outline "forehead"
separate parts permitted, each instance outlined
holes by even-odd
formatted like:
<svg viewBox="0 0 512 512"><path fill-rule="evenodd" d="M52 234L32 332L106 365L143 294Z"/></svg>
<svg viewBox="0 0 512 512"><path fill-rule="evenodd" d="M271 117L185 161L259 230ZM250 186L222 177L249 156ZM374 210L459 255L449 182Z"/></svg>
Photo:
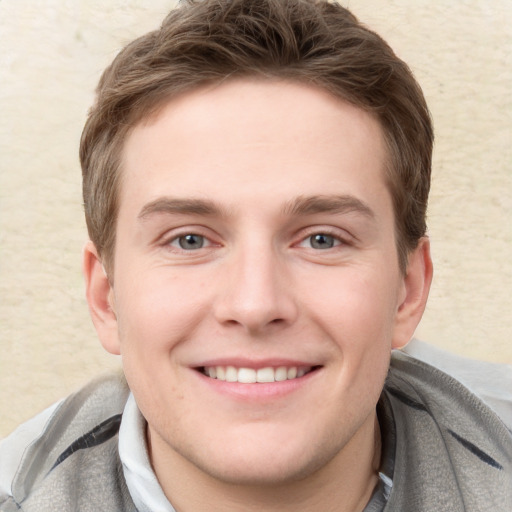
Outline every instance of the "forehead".
<svg viewBox="0 0 512 512"><path fill-rule="evenodd" d="M203 197L215 193L221 201L236 202L237 198L257 196L259 192L267 192L267 197L280 196L326 195L333 186L347 185L352 188L351 192L364 194L369 181L383 186L386 152L383 134L379 122L370 114L331 95L320 88L283 81L246 79L198 89L170 100L152 116L135 126L126 139L122 154L123 184L121 190L121 204L139 199L154 200L163 194Z"/></svg>

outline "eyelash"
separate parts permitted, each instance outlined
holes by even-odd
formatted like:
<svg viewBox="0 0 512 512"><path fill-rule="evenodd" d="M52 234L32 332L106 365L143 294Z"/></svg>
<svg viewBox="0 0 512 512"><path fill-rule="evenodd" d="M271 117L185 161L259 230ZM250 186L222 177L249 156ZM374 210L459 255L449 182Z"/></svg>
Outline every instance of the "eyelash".
<svg viewBox="0 0 512 512"><path fill-rule="evenodd" d="M194 252L200 249L206 249L215 245L208 237L198 232L191 231L176 235L164 241L163 245L170 247L178 251L185 252ZM181 245L181 241L185 240L188 237L194 237L201 238L201 246L194 249L190 249L185 248Z"/></svg>
<svg viewBox="0 0 512 512"><path fill-rule="evenodd" d="M299 245L302 247L305 243L309 242L309 248L313 249L322 250L326 250L331 249L340 245L341 241L337 238L327 233L316 233L303 239ZM316 242L319 246L317 247L313 246ZM320 246L325 243L325 248Z"/></svg>
<svg viewBox="0 0 512 512"><path fill-rule="evenodd" d="M310 245L306 248L312 249L316 251L325 251L336 248L340 246L345 246L350 244L346 237L340 236L339 233L329 229L318 229L314 230L311 230L306 236L302 236L299 243L295 245L302 247L306 246L303 244L312 244L314 237L324 237L332 239L333 245L329 247L319 248L312 247Z"/></svg>
<svg viewBox="0 0 512 512"><path fill-rule="evenodd" d="M307 248L316 251L327 251L343 245L350 245L345 237L340 237L338 233L335 233L328 229L323 229L309 232L306 236L302 236L299 242L294 246ZM216 244L205 235L194 231L188 231L174 236L165 240L163 245L172 248L173 250L186 253L195 252L201 249L208 249ZM181 242L188 237L196 237L201 239L201 243L199 247L193 248L184 248ZM312 246L314 237L324 237L324 241L328 245L325 247L316 247ZM332 246L328 244L332 238ZM326 242L325 238L329 239ZM320 239L318 242L322 243Z"/></svg>

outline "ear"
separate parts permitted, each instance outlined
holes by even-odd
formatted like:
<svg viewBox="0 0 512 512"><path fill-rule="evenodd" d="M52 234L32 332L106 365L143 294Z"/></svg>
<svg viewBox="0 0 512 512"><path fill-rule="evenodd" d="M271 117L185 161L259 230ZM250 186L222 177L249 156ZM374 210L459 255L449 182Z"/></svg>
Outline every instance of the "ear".
<svg viewBox="0 0 512 512"><path fill-rule="evenodd" d="M103 347L109 352L116 355L120 355L120 349L117 320L115 312L114 297L113 289L94 244L90 241L86 243L83 252L83 271L86 287L86 297L93 323Z"/></svg>
<svg viewBox="0 0 512 512"><path fill-rule="evenodd" d="M395 320L395 324L392 344L392 348L401 348L407 344L413 336L414 332L422 317L426 304L431 284L433 273L433 269L430 251L430 243L428 237L423 237L420 241L416 249L410 253L406 270L406 274L403 278L402 288Z"/></svg>

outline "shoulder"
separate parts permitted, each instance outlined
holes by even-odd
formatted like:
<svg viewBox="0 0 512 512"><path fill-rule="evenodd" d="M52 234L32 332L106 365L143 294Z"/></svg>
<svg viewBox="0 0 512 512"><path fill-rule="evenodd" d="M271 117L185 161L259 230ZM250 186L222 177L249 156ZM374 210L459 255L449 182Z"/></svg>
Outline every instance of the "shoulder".
<svg viewBox="0 0 512 512"><path fill-rule="evenodd" d="M493 363L475 360L457 355L451 353L421 341L414 339L402 351L437 368L456 379L477 396L499 416L512 432L512 365Z"/></svg>
<svg viewBox="0 0 512 512"><path fill-rule="evenodd" d="M87 504L79 510L95 510L93 506L102 506L95 499L121 499L126 496L117 447L117 436L121 417L129 392L124 378L120 375L109 375L95 380L18 429L3 441L0 447L0 465L3 469L0 474L0 510L16 510L19 505L26 511L74 510L78 499L85 499Z"/></svg>
<svg viewBox="0 0 512 512"><path fill-rule="evenodd" d="M393 509L435 510L487 510L506 511L512 501L512 434L500 417L474 393L454 377L426 362L398 351L393 353L389 375L384 390L383 397L389 404L395 426L396 446L392 496L390 500Z"/></svg>

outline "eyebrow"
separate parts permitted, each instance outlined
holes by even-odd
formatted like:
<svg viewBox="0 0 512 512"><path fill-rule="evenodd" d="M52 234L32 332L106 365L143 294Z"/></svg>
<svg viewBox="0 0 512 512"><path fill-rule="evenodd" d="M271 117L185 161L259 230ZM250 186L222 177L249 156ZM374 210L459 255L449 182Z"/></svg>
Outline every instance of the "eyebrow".
<svg viewBox="0 0 512 512"><path fill-rule="evenodd" d="M226 216L226 214L220 207L210 200L189 198L184 199L168 197L161 197L146 204L141 210L138 216L139 220L144 220L153 215L158 213L171 214L176 214L210 216Z"/></svg>
<svg viewBox="0 0 512 512"><path fill-rule="evenodd" d="M283 214L290 216L304 216L325 213L343 214L353 212L359 213L371 219L375 219L375 214L371 208L361 200L351 195L316 195L314 196L300 196L286 203L282 210ZM142 221L155 214L174 214L227 217L227 211L212 201L206 199L184 198L160 197L146 204L141 210L138 217Z"/></svg>
<svg viewBox="0 0 512 512"><path fill-rule="evenodd" d="M316 195L314 196L301 196L287 203L282 211L286 214L293 216L301 216L312 215L322 213L326 213L343 214L352 212L359 213L373 220L376 216L374 212L366 203L352 195Z"/></svg>

